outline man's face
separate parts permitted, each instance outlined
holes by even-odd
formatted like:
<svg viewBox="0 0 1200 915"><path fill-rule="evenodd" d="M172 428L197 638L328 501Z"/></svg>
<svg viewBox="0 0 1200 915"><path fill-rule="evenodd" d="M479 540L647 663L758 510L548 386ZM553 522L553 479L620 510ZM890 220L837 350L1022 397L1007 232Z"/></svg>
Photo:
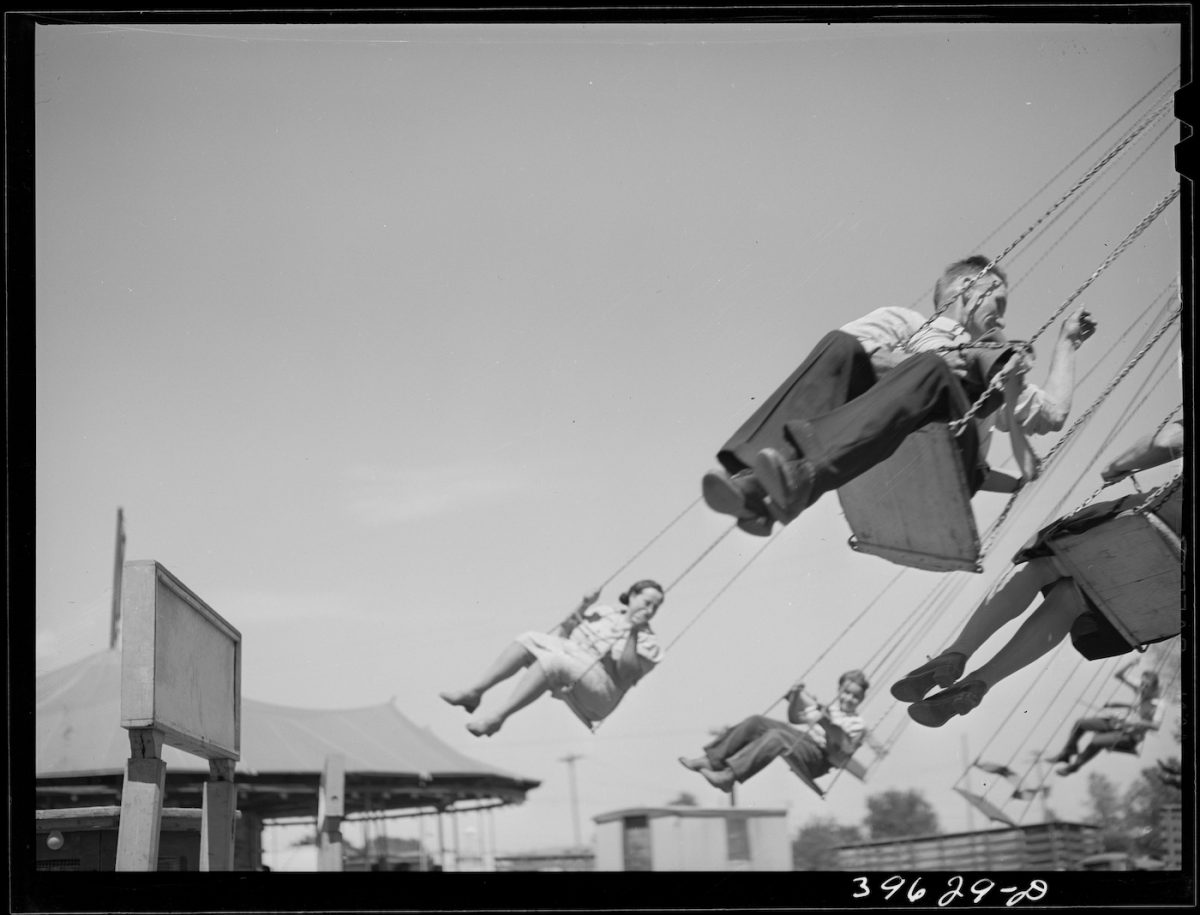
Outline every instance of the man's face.
<svg viewBox="0 0 1200 915"><path fill-rule="evenodd" d="M966 292L967 301L964 325L973 338L977 339L992 331L1003 329L1007 303L1007 285L993 274L981 278L971 289Z"/></svg>

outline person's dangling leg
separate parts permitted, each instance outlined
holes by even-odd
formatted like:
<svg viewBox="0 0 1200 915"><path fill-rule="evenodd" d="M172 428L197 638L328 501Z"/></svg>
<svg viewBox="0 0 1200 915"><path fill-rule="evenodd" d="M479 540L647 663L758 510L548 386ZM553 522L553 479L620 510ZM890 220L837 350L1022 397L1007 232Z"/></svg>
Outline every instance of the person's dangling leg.
<svg viewBox="0 0 1200 915"><path fill-rule="evenodd" d="M1059 775L1070 775L1077 771L1085 765L1099 753L1102 748L1089 741L1088 745L1083 749L1074 760L1067 765L1060 767L1057 771Z"/></svg>
<svg viewBox="0 0 1200 915"><path fill-rule="evenodd" d="M1064 640L1076 617L1087 608L1070 578L1062 578L1046 590L1044 600L993 658L948 688L908 707L909 716L920 724L930 727L940 727L956 715L965 715L978 706L992 686L1041 657Z"/></svg>
<svg viewBox="0 0 1200 915"><path fill-rule="evenodd" d="M877 380L870 358L855 337L842 331L833 331L823 337L789 378L766 399L719 450L717 458L727 472L733 474L751 468L755 457L762 448L769 447L790 450L791 444L784 431L784 425L788 420L820 415L834 409L866 392Z"/></svg>
<svg viewBox="0 0 1200 915"><path fill-rule="evenodd" d="M680 758L680 762L686 767L701 774L715 787L728 792L735 781L745 781L786 749L789 744L781 739L787 726L780 722L761 715L753 715L728 729L704 747L704 755L693 759Z"/></svg>
<svg viewBox="0 0 1200 915"><path fill-rule="evenodd" d="M1079 752L1079 742L1088 728L1089 719L1077 719L1074 723L1062 750L1054 756L1049 757L1048 761L1053 762L1069 763Z"/></svg>
<svg viewBox="0 0 1200 915"><path fill-rule="evenodd" d="M768 536L775 519L784 520L779 508L768 504L765 491L750 468L756 456L764 448L783 449L794 459L783 425L789 420L824 413L860 395L875 383L876 376L869 357L855 337L842 331L834 331L822 338L792 375L750 416L717 453L720 469L707 472L702 479L702 496L710 509L739 519L738 527L751 534Z"/></svg>
<svg viewBox="0 0 1200 915"><path fill-rule="evenodd" d="M1041 595L1043 590L1063 576L1049 557L1041 557L1029 561L1016 570L1002 586L982 601L954 640L945 650L962 654L969 658L1004 625L1024 614Z"/></svg>
<svg viewBox="0 0 1200 915"><path fill-rule="evenodd" d="M785 432L799 458L790 461L785 453L769 447L760 451L753 464L755 478L789 521L827 492L843 485L890 457L908 435L932 421L949 421L963 416L971 405L960 382L943 359L933 353L917 353L890 370L878 383L852 400L822 415L787 421ZM977 462L977 433L970 425L962 431L967 440L959 443L972 492L984 478Z"/></svg>
<svg viewBox="0 0 1200 915"><path fill-rule="evenodd" d="M511 715L535 701L550 688L550 683L540 664L533 664L517 682L513 692L501 707L490 716L480 716L468 723L467 729L477 736L489 736L497 732Z"/></svg>
<svg viewBox="0 0 1200 915"><path fill-rule="evenodd" d="M479 680L473 685L464 690L443 692L438 695L450 704L462 707L469 712L473 712L478 706L484 693L493 686L512 676L522 669L529 666L534 660L534 656L518 642L514 641L507 646L486 670Z"/></svg>
<svg viewBox="0 0 1200 915"><path fill-rule="evenodd" d="M963 679L980 679L989 688L1041 657L1061 643L1070 630L1072 623L1086 607L1073 580L1062 578L1046 590L1044 600L994 657Z"/></svg>
<svg viewBox="0 0 1200 915"><path fill-rule="evenodd" d="M1056 761L1066 761L1067 765L1060 767L1057 771L1059 775L1070 775L1084 766L1104 749L1123 748L1136 752L1140 741L1127 735L1116 722L1108 718L1099 718L1084 719L1077 723L1069 745L1072 749L1076 745L1084 732L1092 732L1092 736L1088 744L1073 760L1069 759Z"/></svg>
<svg viewBox="0 0 1200 915"><path fill-rule="evenodd" d="M976 608L954 641L936 656L908 673L891 686L891 693L896 699L906 702L920 701L934 686L949 687L961 678L966 663L979 647L1004 625L1022 615L1041 594L1041 590L1060 578L1061 574L1049 558L1036 558L1017 569L1007 581Z"/></svg>

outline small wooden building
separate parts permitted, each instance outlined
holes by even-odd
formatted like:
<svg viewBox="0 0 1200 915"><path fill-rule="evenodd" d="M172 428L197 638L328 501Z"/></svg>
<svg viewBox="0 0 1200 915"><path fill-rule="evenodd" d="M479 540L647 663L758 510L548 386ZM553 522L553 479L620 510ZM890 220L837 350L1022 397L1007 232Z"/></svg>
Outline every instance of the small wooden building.
<svg viewBox="0 0 1200 915"><path fill-rule="evenodd" d="M596 816L595 871L784 871L792 869L792 856L784 809L722 807L714 808L666 806L621 809Z"/></svg>

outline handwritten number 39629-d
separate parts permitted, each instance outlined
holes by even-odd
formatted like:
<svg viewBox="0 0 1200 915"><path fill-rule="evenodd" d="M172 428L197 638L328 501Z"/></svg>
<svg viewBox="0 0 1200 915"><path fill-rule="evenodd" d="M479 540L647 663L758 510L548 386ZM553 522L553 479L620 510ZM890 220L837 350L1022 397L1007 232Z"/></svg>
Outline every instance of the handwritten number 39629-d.
<svg viewBox="0 0 1200 915"><path fill-rule="evenodd" d="M969 895L971 903L978 904L996 887L995 881L985 878L977 879L966 889L964 877L956 875L947 880L948 890L937 899L937 906L947 906L958 899ZM878 888L889 902L907 886L907 891L894 901L915 903L923 899L927 890L921 886L921 877L909 879L896 874L880 882ZM1026 889L1015 886L1000 887L997 892L1007 895L1006 906L1013 906L1027 899L1033 903L1042 900L1048 892L1048 886L1044 880L1032 879ZM872 894L869 878L855 876L854 881L860 891L853 894L853 898L863 898Z"/></svg>

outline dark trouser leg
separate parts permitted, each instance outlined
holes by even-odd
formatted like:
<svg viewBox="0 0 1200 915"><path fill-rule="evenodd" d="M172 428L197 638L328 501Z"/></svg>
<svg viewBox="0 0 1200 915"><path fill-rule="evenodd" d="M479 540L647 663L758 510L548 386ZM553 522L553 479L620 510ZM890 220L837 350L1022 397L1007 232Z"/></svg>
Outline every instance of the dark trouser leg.
<svg viewBox="0 0 1200 915"><path fill-rule="evenodd" d="M823 337L793 374L751 415L718 452L717 459L730 474L750 468L758 451L771 446L789 458L795 456L784 433L784 424L789 420L821 415L859 396L875 383L876 376L869 357L854 336L841 331L833 331Z"/></svg>
<svg viewBox="0 0 1200 915"><path fill-rule="evenodd" d="M796 448L812 464L814 473L810 503L825 492L838 488L893 454L907 436L930 422L959 419L970 407L971 403L958 379L940 357L930 352L912 356L890 371L875 385L855 399L822 415L786 422L785 427ZM978 434L971 422L957 438L972 493L976 492L983 475L978 460Z"/></svg>
<svg viewBox="0 0 1200 915"><path fill-rule="evenodd" d="M1078 747L1080 741L1086 732L1102 733L1113 729L1108 719L1097 717L1080 719L1075 722L1064 748L1063 753L1073 756L1079 752Z"/></svg>
<svg viewBox="0 0 1200 915"><path fill-rule="evenodd" d="M785 723L756 714L743 720L706 746L704 751L714 769L731 769L739 782L745 781L763 768L780 754L787 751L799 734Z"/></svg>

